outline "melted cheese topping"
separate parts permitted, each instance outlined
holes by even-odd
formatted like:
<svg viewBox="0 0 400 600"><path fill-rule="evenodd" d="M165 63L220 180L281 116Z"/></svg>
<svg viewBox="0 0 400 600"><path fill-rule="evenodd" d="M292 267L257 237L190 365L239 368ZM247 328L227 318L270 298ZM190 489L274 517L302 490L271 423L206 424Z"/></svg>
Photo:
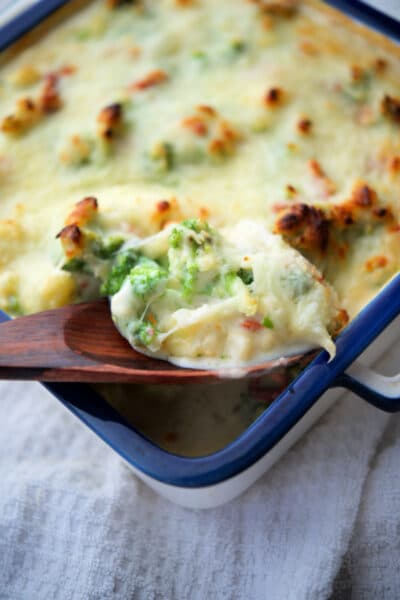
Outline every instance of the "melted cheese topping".
<svg viewBox="0 0 400 600"><path fill-rule="evenodd" d="M103 236L144 236L158 232L169 222L197 216L220 228L250 218L269 230L284 234L286 240L316 264L337 292L340 303L353 317L399 268L400 236L398 227L400 182L399 51L375 37L374 42L317 2L276 1L219 0L217 9L214 0L146 0L124 3L101 1L75 3L82 8L27 48L6 55L0 76L0 113L2 117L0 143L0 308L17 315L59 306L84 296L82 280L61 267L63 260L59 242L54 238L74 204L87 194L100 200L96 226ZM319 210L306 223L314 239L319 234L324 244L309 243L301 231L277 219L303 205ZM369 190L370 213L361 219L353 210L340 220L336 208L349 203L357 186ZM321 236L321 228L330 232L329 243Z"/></svg>

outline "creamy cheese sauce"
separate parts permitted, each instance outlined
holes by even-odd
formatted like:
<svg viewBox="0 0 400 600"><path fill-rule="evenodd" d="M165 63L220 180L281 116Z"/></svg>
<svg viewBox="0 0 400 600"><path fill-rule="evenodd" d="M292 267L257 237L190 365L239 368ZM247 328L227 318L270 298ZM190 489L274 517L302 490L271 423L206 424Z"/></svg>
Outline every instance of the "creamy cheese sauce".
<svg viewBox="0 0 400 600"><path fill-rule="evenodd" d="M106 243L91 238L90 254L97 253L94 275L101 280L108 274L108 261L128 238L152 235L170 223L196 217L209 222L212 227L228 227L248 218L264 230L277 233L315 264L337 293L337 303L353 317L399 269L400 117L399 50L348 28L336 14L314 2L299 3L297 11L275 9L292 3L219 0L217 10L213 0L158 0L119 4L100 1L75 3L83 7L28 48L5 57L0 77L0 190L0 308L15 315L56 307L98 293L87 273L80 273L76 263L87 250L75 229L62 239L64 252L55 236L62 226L82 228L88 217L69 212L84 195L97 198L100 204L93 233ZM272 330L266 327L250 339L262 338L261 348L268 351ZM225 336L215 343L213 357L225 356ZM325 327L330 321L329 310L318 304L317 313ZM170 336L168 354L186 340ZM309 342L331 348L324 337L312 336ZM234 327L236 341L251 334ZM65 257L76 262L65 269ZM300 322L308 310L302 305ZM178 355L190 355L180 347ZM293 327L291 342L297 343Z"/></svg>
<svg viewBox="0 0 400 600"><path fill-rule="evenodd" d="M136 349L151 355L166 358L182 366L213 368L233 367L296 353L320 346L325 347L332 357L336 351L330 335L338 329L336 323L340 311L336 295L331 287L325 283L315 267L283 241L281 237L270 233L257 221L243 220L218 232L205 223L193 219L165 228L161 233L138 244L123 247L119 256L133 259L128 272L111 300L111 309L114 321L120 331ZM115 268L109 276L106 287L115 287Z"/></svg>

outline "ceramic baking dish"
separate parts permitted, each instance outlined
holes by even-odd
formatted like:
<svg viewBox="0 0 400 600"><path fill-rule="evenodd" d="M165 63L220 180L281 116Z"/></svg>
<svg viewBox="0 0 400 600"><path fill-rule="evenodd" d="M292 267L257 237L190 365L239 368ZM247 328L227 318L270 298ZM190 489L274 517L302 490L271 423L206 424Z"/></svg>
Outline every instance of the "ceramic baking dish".
<svg viewBox="0 0 400 600"><path fill-rule="evenodd" d="M329 363L327 353L322 351L246 430L224 448L205 456L190 458L170 453L151 441L131 425L104 399L90 387L82 384L50 384L45 387L69 410L117 453L138 476L155 490L167 498L182 505L195 508L205 508L221 504L240 494L262 475L332 404L338 398L338 387L347 387L377 407L392 412L400 409L400 377L384 377L375 373L365 366L353 361L367 350L364 363L370 364L394 342L400 329L400 320L392 322L400 312L400 273L371 301L342 333L337 340L337 356ZM42 0L30 5L0 28L1 50L6 48L62 5L67 4L66 0ZM400 24L363 3L353 0L332 0L331 4L348 15L395 39L400 41ZM0 312L0 323L9 317Z"/></svg>

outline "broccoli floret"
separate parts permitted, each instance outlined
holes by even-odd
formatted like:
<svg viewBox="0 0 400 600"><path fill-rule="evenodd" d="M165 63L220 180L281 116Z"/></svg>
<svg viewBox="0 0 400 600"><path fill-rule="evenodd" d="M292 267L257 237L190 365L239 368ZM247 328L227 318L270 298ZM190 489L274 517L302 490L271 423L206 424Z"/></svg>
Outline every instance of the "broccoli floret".
<svg viewBox="0 0 400 600"><path fill-rule="evenodd" d="M250 285L254 281L254 277L252 269L248 269L240 268L237 274L240 278L246 285Z"/></svg>
<svg viewBox="0 0 400 600"><path fill-rule="evenodd" d="M188 241L194 254L198 254L199 252L210 251L212 247L212 231L210 227L207 223L195 218L193 218L182 221L181 226L189 231L187 233ZM190 234L191 230L196 235Z"/></svg>
<svg viewBox="0 0 400 600"><path fill-rule="evenodd" d="M262 324L265 328L269 329L273 329L274 328L274 324L270 317L266 316L265 316L262 322Z"/></svg>
<svg viewBox="0 0 400 600"><path fill-rule="evenodd" d="M124 239L120 237L111 237L103 241L100 237L93 245L93 254L97 257L106 260L112 258L115 253L120 249L124 242Z"/></svg>
<svg viewBox="0 0 400 600"><path fill-rule="evenodd" d="M158 174L164 174L170 171L174 168L175 164L175 152L174 147L171 143L167 142L160 142L155 145L150 152L147 157L149 161L148 165L153 173Z"/></svg>
<svg viewBox="0 0 400 600"><path fill-rule="evenodd" d="M143 321L138 323L135 328L134 333L135 340L141 345L146 346L150 346L155 340L157 335L157 331L154 325L147 321Z"/></svg>
<svg viewBox="0 0 400 600"><path fill-rule="evenodd" d="M157 262L143 257L135 267L130 271L129 280L134 293L139 296L146 297L155 291L162 281L166 279L167 273Z"/></svg>
<svg viewBox="0 0 400 600"><path fill-rule="evenodd" d="M169 237L169 244L171 248L177 249L181 247L182 246L183 238L183 234L182 230L178 228L174 228L171 233Z"/></svg>
<svg viewBox="0 0 400 600"><path fill-rule="evenodd" d="M195 218L190 218L192 219L187 219L183 221L182 222L182 226L187 227L185 228L190 229L196 233L200 233L203 228L202 225L203 225L201 221L200 220Z"/></svg>
<svg viewBox="0 0 400 600"><path fill-rule="evenodd" d="M138 255L133 250L129 249L117 255L115 262L106 280L101 287L101 294L110 296L114 295L120 290L125 279L138 261Z"/></svg>
<svg viewBox="0 0 400 600"><path fill-rule="evenodd" d="M203 231L210 233L210 227L207 223L196 218L191 218L183 221L182 222L182 226L195 232L196 233L200 233Z"/></svg>
<svg viewBox="0 0 400 600"><path fill-rule="evenodd" d="M76 257L74 258L73 258L67 262L62 266L62 270L73 273L90 273L90 269L88 267L87 263L81 258Z"/></svg>
<svg viewBox="0 0 400 600"><path fill-rule="evenodd" d="M235 58L239 56L244 53L247 49L248 48L247 44L244 40L240 39L235 39L230 42L229 47L229 55L231 58Z"/></svg>
<svg viewBox="0 0 400 600"><path fill-rule="evenodd" d="M196 263L192 263L185 266L184 271L182 282L182 287L183 295L189 302L194 292L195 286L198 279L199 269L198 265Z"/></svg>
<svg viewBox="0 0 400 600"><path fill-rule="evenodd" d="M180 250L185 246L191 251L192 259L205 252L209 252L212 248L212 232L208 224L194 218L182 221L182 223L176 227L174 227L169 236L169 247L174 250Z"/></svg>
<svg viewBox="0 0 400 600"><path fill-rule="evenodd" d="M233 293L233 285L237 277L236 273L232 272L229 272L225 274L223 278L224 290L227 294L232 295Z"/></svg>

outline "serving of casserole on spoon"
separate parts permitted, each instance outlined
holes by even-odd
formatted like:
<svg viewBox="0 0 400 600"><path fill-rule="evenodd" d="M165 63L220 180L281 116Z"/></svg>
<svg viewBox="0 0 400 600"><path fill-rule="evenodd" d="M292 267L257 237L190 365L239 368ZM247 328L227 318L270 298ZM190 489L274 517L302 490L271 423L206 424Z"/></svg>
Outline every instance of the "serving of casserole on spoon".
<svg viewBox="0 0 400 600"><path fill-rule="evenodd" d="M110 310L105 302L88 303L24 318L2 327L2 340L7 339L8 351L0 360L0 365L11 367L10 349L13 345L12 337L16 332L32 341L39 342L31 362L18 348L20 364L27 369L50 368L51 373L36 376L86 380L124 380L182 378L179 368L200 369L199 378L213 375L238 376L267 369L286 361L292 362L315 348L325 348L332 358L336 353L333 338L347 322L347 313L339 307L336 294L313 264L286 243L280 235L269 233L260 221L247 219L218 231L202 220L192 219L168 225L158 234L143 239L133 236L104 238L96 228L97 201L92 197L83 199L75 208L74 219L80 222L67 225L59 234L66 258L62 267L74 273L84 294L109 296ZM45 335L57 339L56 325L60 334L53 351L48 347L40 365L39 348L46 346ZM110 324L109 309L115 326L136 352L122 341ZM160 362L139 357L138 353L152 359L161 359L177 366L175 370ZM69 354L78 353L81 362ZM105 364L92 364L93 359Z"/></svg>

